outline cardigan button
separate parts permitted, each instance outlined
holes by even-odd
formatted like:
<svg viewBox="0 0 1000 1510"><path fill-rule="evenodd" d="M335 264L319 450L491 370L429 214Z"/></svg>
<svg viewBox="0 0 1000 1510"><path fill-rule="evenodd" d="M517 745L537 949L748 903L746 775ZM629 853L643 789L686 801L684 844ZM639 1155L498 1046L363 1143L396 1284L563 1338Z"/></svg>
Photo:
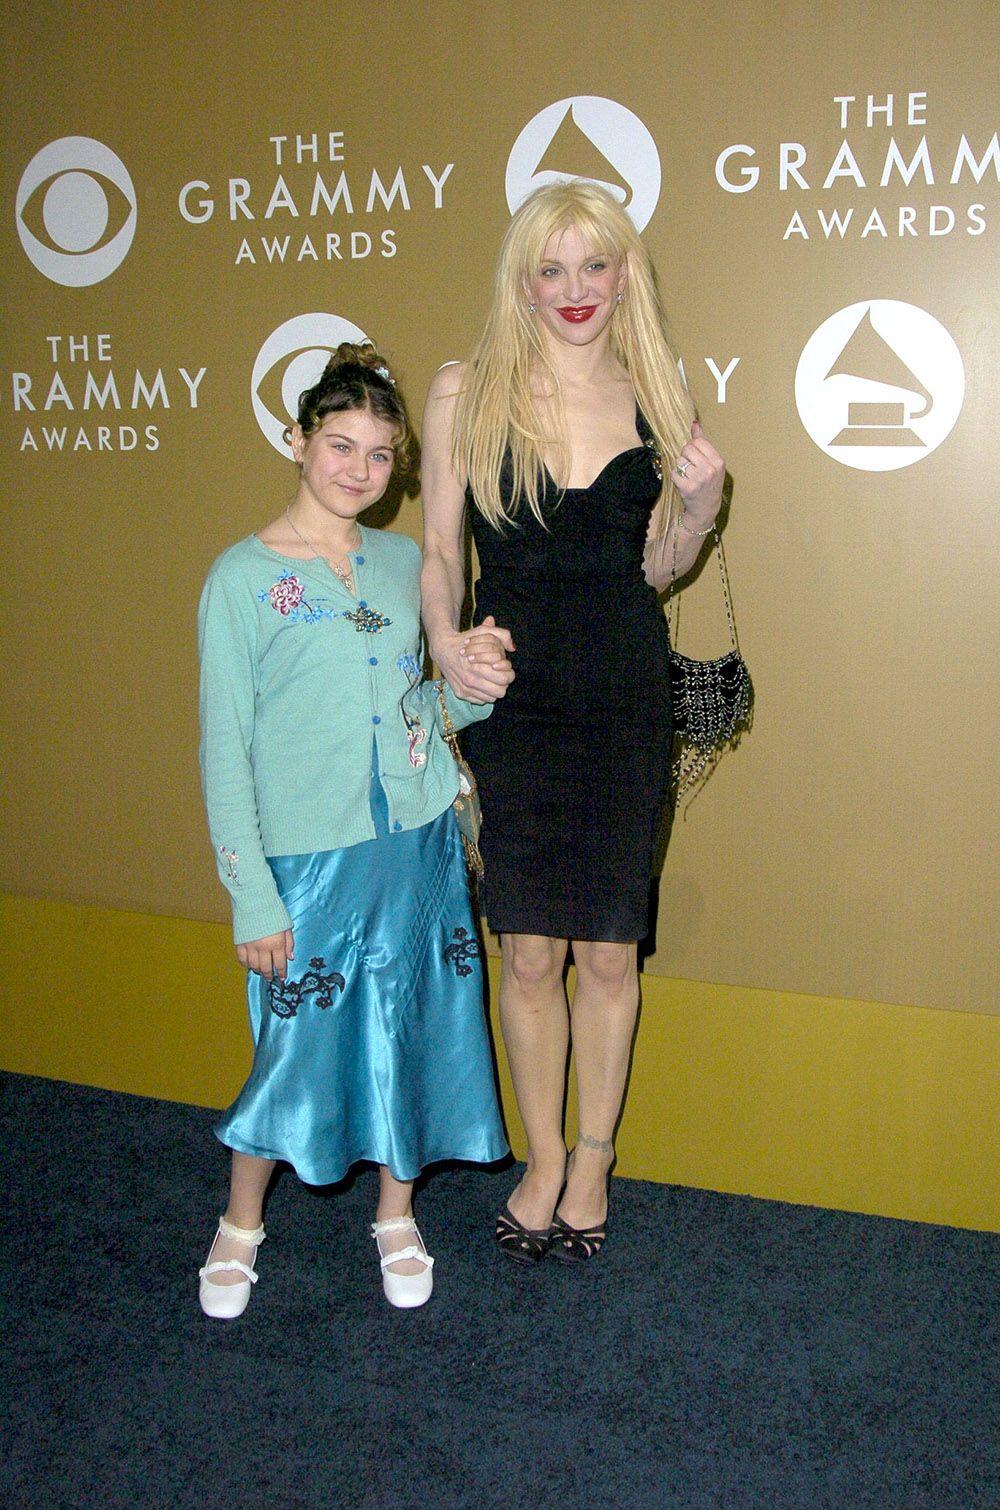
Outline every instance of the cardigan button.
<svg viewBox="0 0 1000 1510"><path fill-rule="evenodd" d="M356 559L357 564L361 565L365 564L365 559L363 555L357 555L355 559Z"/></svg>
<svg viewBox="0 0 1000 1510"><path fill-rule="evenodd" d="M372 717L372 723L376 725L380 724L381 720L377 714Z"/></svg>
<svg viewBox="0 0 1000 1510"><path fill-rule="evenodd" d="M394 830L398 832L402 829L402 824L398 821L399 820L395 821L393 826Z"/></svg>
<svg viewBox="0 0 1000 1510"><path fill-rule="evenodd" d="M369 665L375 666L379 663L376 657L369 657Z"/></svg>

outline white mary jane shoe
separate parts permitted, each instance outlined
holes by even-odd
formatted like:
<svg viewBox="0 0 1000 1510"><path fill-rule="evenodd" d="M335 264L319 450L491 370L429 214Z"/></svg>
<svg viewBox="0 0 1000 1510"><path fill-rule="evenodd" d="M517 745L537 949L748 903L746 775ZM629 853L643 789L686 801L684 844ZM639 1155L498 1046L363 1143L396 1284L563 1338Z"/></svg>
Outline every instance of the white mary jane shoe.
<svg viewBox="0 0 1000 1510"><path fill-rule="evenodd" d="M431 1296L433 1285L432 1271L434 1260L427 1252L414 1218L410 1216L383 1220L372 1223L371 1232L377 1243L385 1295L390 1304L398 1308L414 1308L424 1304ZM397 1251L384 1253L380 1239L384 1233L410 1230L415 1238L415 1242ZM410 1275L393 1272L389 1266L403 1260L416 1260L425 1265L422 1272Z"/></svg>
<svg viewBox="0 0 1000 1510"><path fill-rule="evenodd" d="M265 1238L265 1230L261 1225L255 1230L242 1229L228 1222L224 1217L220 1217L217 1231L205 1265L199 1271L199 1299L201 1308L206 1315L219 1319L234 1319L242 1314L249 1301L252 1286L259 1278L253 1268L258 1248ZM254 1249L249 1264L235 1259L227 1261L212 1261L212 1255L220 1237L241 1242ZM210 1276L220 1272L242 1272L244 1280L227 1286L213 1281Z"/></svg>

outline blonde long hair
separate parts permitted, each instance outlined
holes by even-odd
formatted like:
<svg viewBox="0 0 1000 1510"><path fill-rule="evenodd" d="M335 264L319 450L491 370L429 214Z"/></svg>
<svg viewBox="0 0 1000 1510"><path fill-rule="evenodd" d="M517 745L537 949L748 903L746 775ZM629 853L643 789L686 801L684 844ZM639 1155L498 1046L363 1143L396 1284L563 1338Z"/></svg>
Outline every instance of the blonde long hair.
<svg viewBox="0 0 1000 1510"><path fill-rule="evenodd" d="M662 530L665 534L679 503L670 475L671 464L689 438L695 408L680 376L668 333L650 258L629 216L606 190L587 180L578 179L542 187L530 195L517 211L503 239L496 271L493 302L459 396L454 433L455 468L466 474L479 510L496 529L514 521L500 494L500 474L509 447L512 465L513 500L524 495L533 514L543 523L540 498L544 445L552 439L542 433L532 399L532 380L540 370L550 375L559 413L562 409L557 376L548 360L537 325L528 309L528 282L543 262L545 247L553 235L573 225L594 249L627 260L628 278L624 297L611 318L611 350L628 372L639 407L653 433L664 476Z"/></svg>

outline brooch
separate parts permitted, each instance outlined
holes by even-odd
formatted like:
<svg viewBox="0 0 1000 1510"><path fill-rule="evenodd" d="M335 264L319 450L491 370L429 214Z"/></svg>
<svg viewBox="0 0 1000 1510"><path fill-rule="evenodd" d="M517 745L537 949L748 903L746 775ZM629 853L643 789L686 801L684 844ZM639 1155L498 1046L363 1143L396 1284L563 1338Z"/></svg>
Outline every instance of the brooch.
<svg viewBox="0 0 1000 1510"><path fill-rule="evenodd" d="M381 632L382 628L391 625L392 620L371 609L364 602L360 602L356 611L344 611L342 616L354 623L357 632L373 634Z"/></svg>

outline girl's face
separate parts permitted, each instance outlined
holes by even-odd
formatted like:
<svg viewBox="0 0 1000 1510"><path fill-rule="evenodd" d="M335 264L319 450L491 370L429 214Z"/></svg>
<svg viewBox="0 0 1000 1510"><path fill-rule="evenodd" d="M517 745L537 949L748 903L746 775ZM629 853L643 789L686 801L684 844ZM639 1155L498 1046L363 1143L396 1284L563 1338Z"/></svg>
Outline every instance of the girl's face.
<svg viewBox="0 0 1000 1510"><path fill-rule="evenodd" d="M624 259L590 245L574 225L552 235L545 247L543 258L529 283L530 300L536 305L536 316L548 335L560 342L576 346L587 346L606 329L617 305L618 295L624 290L627 274Z"/></svg>
<svg viewBox="0 0 1000 1510"><path fill-rule="evenodd" d="M330 413L318 429L306 436L297 424L292 427L291 442L293 455L300 466L301 474L297 500L318 505L329 514L351 520L380 499L388 486L394 461L396 431L390 423L365 409L354 409Z"/></svg>

